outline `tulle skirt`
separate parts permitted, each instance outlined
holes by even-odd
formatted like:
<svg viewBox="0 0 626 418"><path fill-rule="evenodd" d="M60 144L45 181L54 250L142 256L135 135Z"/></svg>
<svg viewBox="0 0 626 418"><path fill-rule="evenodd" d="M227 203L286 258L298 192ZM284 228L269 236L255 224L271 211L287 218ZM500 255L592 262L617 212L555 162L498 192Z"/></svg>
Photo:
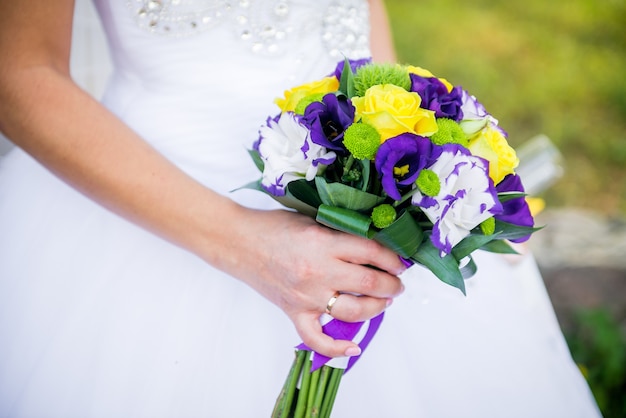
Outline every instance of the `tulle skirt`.
<svg viewBox="0 0 626 418"><path fill-rule="evenodd" d="M64 184L17 148L0 162L0 406L1 417L268 417L293 358L293 347L300 341L286 315L242 283L212 268L197 257L121 219ZM388 310L378 335L353 369L343 378L335 408L334 417L594 417L599 415L584 381L571 359L532 257L526 255L515 267L499 256L483 253L476 258L480 273L467 281L467 296L439 281L419 266L411 269L402 277L407 289Z"/></svg>

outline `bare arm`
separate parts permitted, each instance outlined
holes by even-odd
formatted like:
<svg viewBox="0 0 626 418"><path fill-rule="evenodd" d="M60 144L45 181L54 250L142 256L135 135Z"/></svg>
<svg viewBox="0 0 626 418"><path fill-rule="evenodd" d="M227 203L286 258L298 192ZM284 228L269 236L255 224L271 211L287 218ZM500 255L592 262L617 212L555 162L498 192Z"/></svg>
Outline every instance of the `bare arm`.
<svg viewBox="0 0 626 418"><path fill-rule="evenodd" d="M114 212L198 255L209 263L245 282L286 312L306 344L319 352L333 357L343 355L355 344L345 341L335 341L323 335L317 319L335 290L357 292L369 297L341 296L333 310L335 316L348 321L368 318L383 310L387 302L401 291L401 284L395 275L403 268L393 253L372 242L322 228L306 217L283 211L257 211L244 208L193 180L162 156L113 115L75 85L69 75L69 53L74 0L22 0L0 2L0 98L0 129L14 142L72 186ZM384 271L377 271L360 265L371 264ZM258 264L268 267L258 272Z"/></svg>
<svg viewBox="0 0 626 418"><path fill-rule="evenodd" d="M387 12L383 0L369 0L370 9L371 47L374 62L384 62L395 63L397 59L393 42L392 31L391 33Z"/></svg>

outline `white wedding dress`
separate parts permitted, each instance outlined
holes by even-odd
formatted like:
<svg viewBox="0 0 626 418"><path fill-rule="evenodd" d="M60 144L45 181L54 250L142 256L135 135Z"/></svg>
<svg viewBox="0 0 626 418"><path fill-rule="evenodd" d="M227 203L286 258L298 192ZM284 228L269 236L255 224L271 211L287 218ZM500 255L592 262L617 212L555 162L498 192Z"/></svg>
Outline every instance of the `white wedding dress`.
<svg viewBox="0 0 626 418"><path fill-rule="evenodd" d="M0 160L0 417L136 417L268 417L290 366L298 337L286 315L245 285L208 266L198 258L117 217L64 184L17 147ZM259 176L247 154L261 122L278 111L272 100L287 88L329 74L344 53L356 57L367 56L367 1L255 1L204 1L96 0L110 46L114 69L102 102L167 157L201 182L249 206L272 208L277 205L265 195L252 191L229 192ZM343 378L333 417L599 417L587 384L572 361L532 257L527 256L514 267L498 255L478 255L479 274L467 281L467 298L418 266L402 276L407 290L389 309L380 331L355 367Z"/></svg>

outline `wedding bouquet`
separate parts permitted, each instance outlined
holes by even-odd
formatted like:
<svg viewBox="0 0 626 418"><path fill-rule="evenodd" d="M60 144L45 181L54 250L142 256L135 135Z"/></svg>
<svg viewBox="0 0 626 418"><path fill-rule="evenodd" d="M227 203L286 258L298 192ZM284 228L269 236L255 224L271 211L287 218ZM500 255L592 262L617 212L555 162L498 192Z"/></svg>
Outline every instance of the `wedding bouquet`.
<svg viewBox="0 0 626 418"><path fill-rule="evenodd" d="M519 158L507 142L507 135L473 95L420 67L376 64L366 59L340 62L330 76L288 90L276 103L282 111L265 122L250 153L262 174L261 179L247 186L264 191L286 206L313 217L320 223L329 227L375 240L396 252L408 265L417 264L428 268L442 281L465 293L464 280L477 272L471 254L478 249L503 253L515 253L506 241L524 242L535 230L520 178L514 173ZM342 374L354 364L356 356L343 361L324 357L302 344L296 349L296 358L275 407L274 416L329 416ZM321 319L325 333L337 339L351 339L365 349L382 321L382 315L362 323L345 323L325 314Z"/></svg>

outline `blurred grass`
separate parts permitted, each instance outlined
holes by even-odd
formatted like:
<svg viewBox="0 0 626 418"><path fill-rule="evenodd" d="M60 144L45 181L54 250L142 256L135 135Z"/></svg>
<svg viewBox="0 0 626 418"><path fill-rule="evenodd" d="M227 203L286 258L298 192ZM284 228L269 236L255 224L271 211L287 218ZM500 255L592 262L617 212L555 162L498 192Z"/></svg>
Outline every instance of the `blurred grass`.
<svg viewBox="0 0 626 418"><path fill-rule="evenodd" d="M541 0L528 0L520 2L478 0L473 2L463 2L459 0L386 0L399 61L427 68L435 74L463 87L478 98L509 133L509 141L515 148L540 132L550 137L564 155L565 176L543 196L550 207L576 207L595 210L609 216L624 217L626 210L626 0L578 0L545 2Z"/></svg>
<svg viewBox="0 0 626 418"><path fill-rule="evenodd" d="M589 383L591 389L604 417L609 418L626 416L626 368L626 334L620 325L605 308L579 310L574 317L576 325L566 336L573 358L578 364Z"/></svg>

